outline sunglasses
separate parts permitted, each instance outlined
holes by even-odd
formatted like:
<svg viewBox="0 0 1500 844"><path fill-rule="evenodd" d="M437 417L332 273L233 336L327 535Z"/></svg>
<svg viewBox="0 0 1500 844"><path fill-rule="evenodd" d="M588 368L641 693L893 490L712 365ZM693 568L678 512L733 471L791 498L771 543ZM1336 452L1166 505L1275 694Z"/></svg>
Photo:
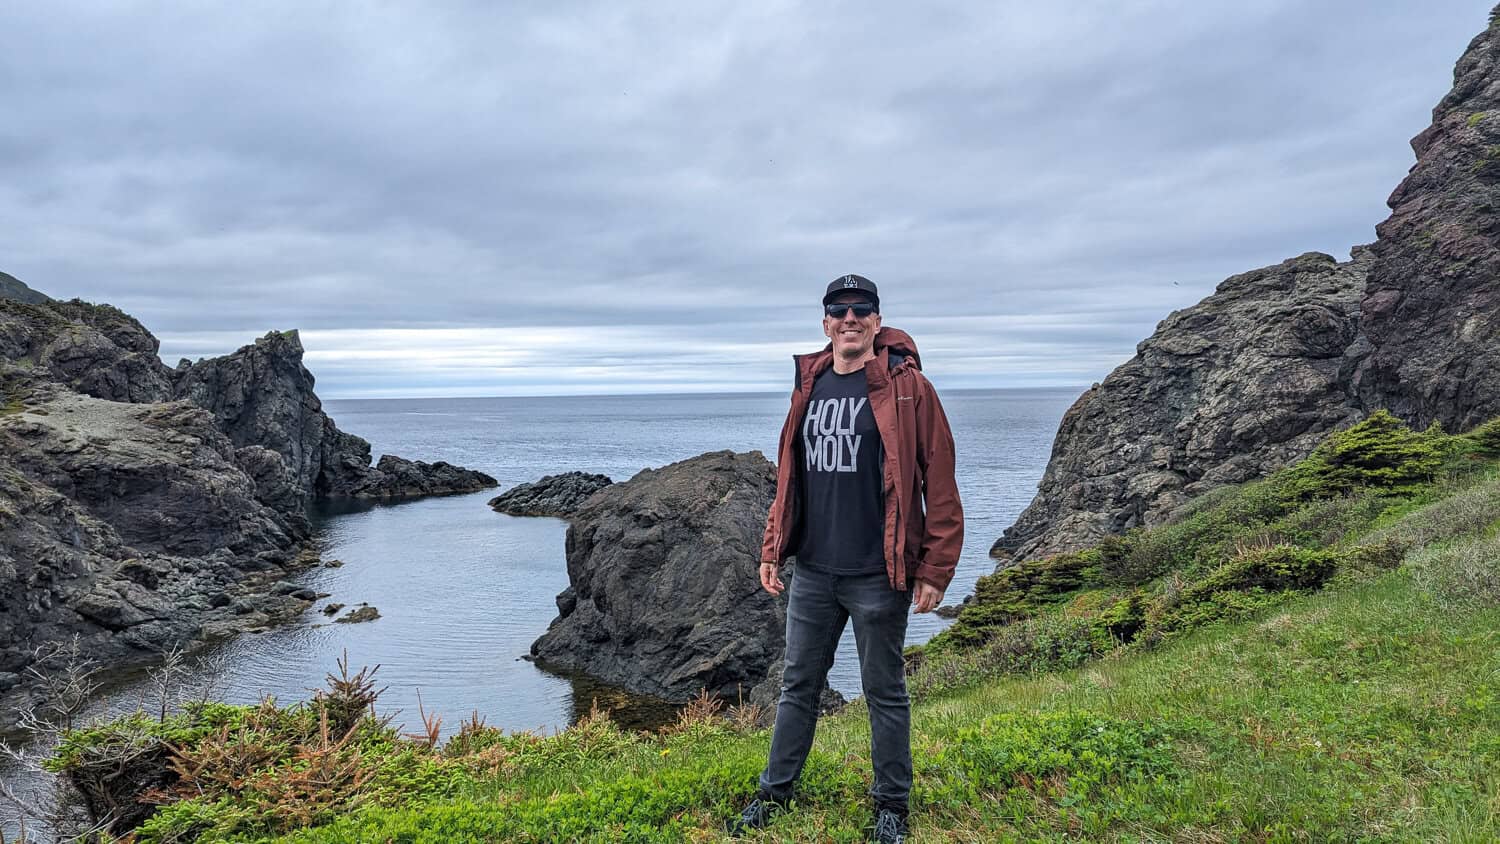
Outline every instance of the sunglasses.
<svg viewBox="0 0 1500 844"><path fill-rule="evenodd" d="M825 312L827 316L835 318L843 318L848 310L853 310L856 317L861 318L867 317L876 312L876 306L869 302L859 302L857 303L833 303L825 306Z"/></svg>

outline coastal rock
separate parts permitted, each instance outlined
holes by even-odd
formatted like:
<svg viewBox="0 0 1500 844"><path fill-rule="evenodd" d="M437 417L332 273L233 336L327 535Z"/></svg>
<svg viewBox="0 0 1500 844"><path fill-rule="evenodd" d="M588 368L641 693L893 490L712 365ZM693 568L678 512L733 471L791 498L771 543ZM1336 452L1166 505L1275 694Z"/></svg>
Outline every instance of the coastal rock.
<svg viewBox="0 0 1500 844"><path fill-rule="evenodd" d="M230 355L200 361L175 371L175 397L184 398L211 412L219 428L238 446L245 449L246 471L265 483L262 499L277 506L305 507L313 498L355 498L388 499L477 491L497 485L490 476L440 461L432 464L386 455L373 467L369 442L338 429L314 392L314 378L302 363L304 351L297 331L270 332ZM279 471L254 449L275 449L284 464Z"/></svg>
<svg viewBox="0 0 1500 844"><path fill-rule="evenodd" d="M349 497L375 499L392 499L471 492L496 486L495 479L484 473L459 467L442 461L431 463L408 460L390 455L383 455L373 469L366 472L346 493Z"/></svg>
<svg viewBox="0 0 1500 844"><path fill-rule="evenodd" d="M567 518L573 515L587 498L613 482L607 475L571 471L560 474L545 476L534 482L517 485L489 501L488 505L497 512L518 516L533 516Z"/></svg>
<svg viewBox="0 0 1500 844"><path fill-rule="evenodd" d="M1373 257L1368 250L1356 249L1352 261L1342 263L1316 252L1228 279L1198 305L1171 314L1137 349L1137 354L1077 400L1064 416L1037 496L991 552L1010 551L1019 560L1090 546L1107 534L1156 523L1188 498L1216 485L1246 481L1308 453L1327 431L1363 415L1349 396L1347 350L1355 344L1364 279Z"/></svg>
<svg viewBox="0 0 1500 844"><path fill-rule="evenodd" d="M357 497L390 498L472 491L495 486L493 478L441 462L429 464L388 456L372 467L368 442L339 430L320 407L296 332L273 332L230 355L167 368L158 358L159 343L139 322L112 306L49 300L6 275L0 279L0 672L25 677L41 646L78 637L85 651L107 668L152 662L163 650L297 618L316 592L272 585L319 561L304 548L309 534L306 506L316 498ZM30 690L9 690L0 709L0 723L14 720Z"/></svg>
<svg viewBox="0 0 1500 844"><path fill-rule="evenodd" d="M342 623L346 624L361 623L375 620L380 618L381 616L377 608L372 606L361 606L336 619L334 623Z"/></svg>
<svg viewBox="0 0 1500 844"><path fill-rule="evenodd" d="M582 672L625 688L676 702L690 701L702 690L734 702L763 680L784 647L784 603L760 589L757 572L760 542L775 484L774 467L758 452L739 454L721 450L641 473L592 495L573 516L566 541L569 588L559 599L560 615L530 650L542 666Z"/></svg>
<svg viewBox="0 0 1500 844"><path fill-rule="evenodd" d="M1387 201L1393 214L1376 228L1379 237L1362 304L1361 330L1368 347L1353 378L1362 405L1371 410L1384 407L1420 430L1436 420L1450 432L1466 430L1500 413L1500 9L1498 5L1488 29L1475 38L1455 66L1453 89L1434 107L1432 124L1411 141L1418 161Z"/></svg>
<svg viewBox="0 0 1500 844"><path fill-rule="evenodd" d="M235 466L233 447L202 410L187 404L134 404L103 400L42 384L16 410L0 414L0 672L23 676L42 646L78 638L83 651L102 666L120 667L154 661L165 649L284 617L306 604L293 595L261 594L298 569L296 549L305 537L296 521L256 501L253 481ZM26 700L7 695L0 726L10 723Z"/></svg>
<svg viewBox="0 0 1500 844"><path fill-rule="evenodd" d="M1019 561L1092 545L1105 535L1162 522L1186 499L1220 485L1248 481L1305 456L1323 435L1384 408L1419 430L1436 421L1453 433L1500 414L1500 189L1500 23L1499 7L1488 29L1473 40L1455 68L1453 89L1434 109L1432 125L1411 142L1418 162L1388 200L1393 214L1377 227L1377 242L1354 250L1348 263L1314 253L1228 279L1205 301L1171 315L1128 361L1078 399L1064 416L1035 499L991 549L994 557Z"/></svg>

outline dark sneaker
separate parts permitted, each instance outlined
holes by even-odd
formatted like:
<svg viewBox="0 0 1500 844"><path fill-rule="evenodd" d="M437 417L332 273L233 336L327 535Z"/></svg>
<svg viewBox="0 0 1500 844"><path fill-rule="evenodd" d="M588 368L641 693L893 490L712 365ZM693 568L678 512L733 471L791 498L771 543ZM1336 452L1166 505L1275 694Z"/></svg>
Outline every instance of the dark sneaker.
<svg viewBox="0 0 1500 844"><path fill-rule="evenodd" d="M726 828L729 835L738 837L752 831L761 829L768 825L773 817L783 811L784 806L780 803L757 795L744 809L738 817L730 820L726 824Z"/></svg>
<svg viewBox="0 0 1500 844"><path fill-rule="evenodd" d="M880 844L903 844L908 831L905 816L894 810L881 808L877 813L875 825L871 836L871 840Z"/></svg>

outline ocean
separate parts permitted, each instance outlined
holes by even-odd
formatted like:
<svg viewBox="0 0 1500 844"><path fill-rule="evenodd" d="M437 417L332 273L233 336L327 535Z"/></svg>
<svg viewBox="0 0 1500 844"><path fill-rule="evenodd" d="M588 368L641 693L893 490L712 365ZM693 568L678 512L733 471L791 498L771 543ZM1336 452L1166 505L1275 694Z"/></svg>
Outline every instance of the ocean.
<svg viewBox="0 0 1500 844"><path fill-rule="evenodd" d="M553 675L520 658L556 615L555 595L566 587L563 520L513 517L491 512L485 502L502 489L569 469L603 473L620 482L641 471L714 450L759 451L773 458L787 394L748 394L366 400L328 400L323 406L342 429L369 439L374 451L427 461L442 460L487 472L500 482L499 490L391 504L349 507L320 514L315 525L325 559L342 559L342 567L309 570L297 582L332 596L316 603L297 624L231 639L211 649L182 682L190 690L213 681L213 694L233 702L252 702L271 694L282 704L308 698L346 652L352 667L379 665L380 709L415 730L419 711L439 714L450 727L475 712L493 726L549 732L564 728L597 699L626 723L649 724L662 718L660 707L582 678ZM1061 416L1079 389L1009 389L942 393L957 447L958 480L966 514L966 546L945 603L959 602L994 565L987 549L1032 499ZM860 692L851 631L847 631L829 682L850 698ZM149 693L150 683L139 677L118 682L97 702L96 711L128 709ZM382 617L367 624L333 624L319 611L326 601L377 606ZM931 614L912 617L907 643L923 642L949 623Z"/></svg>

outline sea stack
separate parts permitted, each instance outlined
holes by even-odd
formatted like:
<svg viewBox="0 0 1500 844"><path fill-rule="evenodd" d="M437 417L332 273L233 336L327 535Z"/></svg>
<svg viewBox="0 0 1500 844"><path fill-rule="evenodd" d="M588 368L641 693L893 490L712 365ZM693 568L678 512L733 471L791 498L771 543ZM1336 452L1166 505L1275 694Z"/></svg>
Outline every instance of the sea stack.
<svg viewBox="0 0 1500 844"><path fill-rule="evenodd" d="M757 571L761 538L775 485L774 467L761 453L712 452L640 474L595 493L573 517L567 534L566 551L570 587L558 596L559 616L530 649L544 667L585 673L613 684L675 702L688 702L703 690L732 702L762 682L784 648L784 599L774 599L759 586Z"/></svg>

